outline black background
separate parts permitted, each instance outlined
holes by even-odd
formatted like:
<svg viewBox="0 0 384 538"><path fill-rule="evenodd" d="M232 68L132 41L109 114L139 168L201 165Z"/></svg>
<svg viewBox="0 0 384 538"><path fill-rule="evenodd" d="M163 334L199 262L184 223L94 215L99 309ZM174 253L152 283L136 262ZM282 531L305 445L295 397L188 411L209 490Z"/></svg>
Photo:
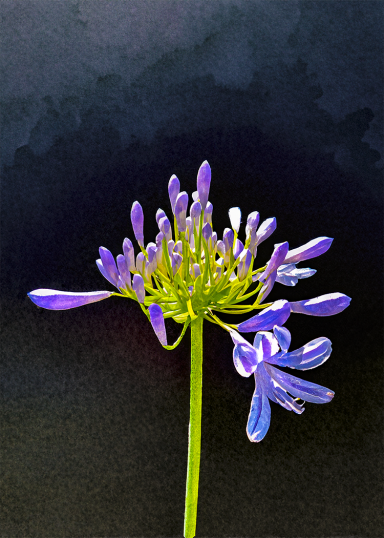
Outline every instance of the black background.
<svg viewBox="0 0 384 538"><path fill-rule="evenodd" d="M115 298L73 310L53 312L34 307L25 293L42 287L72 291L112 290L94 264L100 244L119 255L124 237L133 237L128 213L134 200L139 200L145 211L145 242L153 241L157 231L154 217L158 206L170 213L166 184L174 172L191 197L200 164L207 158L212 168L211 198L215 231L220 235L229 222L228 207L240 206L244 216L257 209L263 220L275 215L278 229L259 249L260 266L268 260L274 244L288 240L292 249L320 235L336 238L329 252L307 264L319 272L293 289L276 284L269 299L299 300L339 291L353 298L350 307L338 316L321 318L293 314L286 324L293 336L292 350L321 335L331 338L334 350L327 364L299 376L335 390L336 396L329 405L308 404L300 417L272 403L271 428L261 444L249 443L245 430L254 381L240 377L233 367L231 338L217 326L204 325L204 360L202 445L197 536L275 537L377 537L383 534L382 505L382 232L381 206L382 88L382 2L357 1L225 1L208 3L192 0L184 2L0 2L3 14L2 161L2 347L1 400L2 486L1 537L182 536L189 410L189 332L176 351L164 351L136 303ZM181 326L167 324L170 341L177 339Z"/></svg>

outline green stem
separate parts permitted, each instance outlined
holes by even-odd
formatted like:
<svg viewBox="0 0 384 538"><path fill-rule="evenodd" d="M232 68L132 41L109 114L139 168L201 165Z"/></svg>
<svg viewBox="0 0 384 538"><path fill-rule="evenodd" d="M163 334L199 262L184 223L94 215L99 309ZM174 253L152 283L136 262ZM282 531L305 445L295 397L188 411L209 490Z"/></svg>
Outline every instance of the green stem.
<svg viewBox="0 0 384 538"><path fill-rule="evenodd" d="M197 510L199 475L201 440L202 389L203 336L203 317L200 316L191 321L191 364L190 387L190 420L189 427L188 460L186 492L184 526L184 538L195 538Z"/></svg>

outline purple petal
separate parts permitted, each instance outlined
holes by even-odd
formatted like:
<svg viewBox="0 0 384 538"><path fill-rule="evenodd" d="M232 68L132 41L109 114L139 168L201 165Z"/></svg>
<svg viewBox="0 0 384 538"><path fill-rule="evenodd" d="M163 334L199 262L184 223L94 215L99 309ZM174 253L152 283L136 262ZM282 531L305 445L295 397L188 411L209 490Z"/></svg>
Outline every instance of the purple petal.
<svg viewBox="0 0 384 538"><path fill-rule="evenodd" d="M183 245L181 240L180 240L176 242L173 248L173 251L178 253L181 254L182 254Z"/></svg>
<svg viewBox="0 0 384 538"><path fill-rule="evenodd" d="M296 268L293 273L298 279L305 279L310 277L314 275L314 274L318 271L310 268Z"/></svg>
<svg viewBox="0 0 384 538"><path fill-rule="evenodd" d="M260 442L265 436L270 426L271 412L269 401L267 397L262 390L262 385L258 381L256 374L255 377L256 387L252 399L251 406L246 429L249 440L253 442Z"/></svg>
<svg viewBox="0 0 384 538"><path fill-rule="evenodd" d="M212 203L208 201L206 207L204 211L204 223L208 223L212 224L212 219L213 207Z"/></svg>
<svg viewBox="0 0 384 538"><path fill-rule="evenodd" d="M252 255L248 248L246 249L241 252L239 256L241 260L239 264L237 269L237 273L239 281L241 281L245 279L247 275L252 259Z"/></svg>
<svg viewBox="0 0 384 538"><path fill-rule="evenodd" d="M276 279L277 271L274 271L267 280L267 281L260 290L259 294L260 300L260 302L266 299L267 296L269 295L273 288ZM257 274L253 276L257 277ZM257 280L257 279L258 278L254 279Z"/></svg>
<svg viewBox="0 0 384 538"><path fill-rule="evenodd" d="M211 169L207 161L204 161L200 167L198 172L197 179L197 189L199 197L200 202L203 210L205 209L208 201L210 187L211 177Z"/></svg>
<svg viewBox="0 0 384 538"><path fill-rule="evenodd" d="M259 277L259 281L265 283L269 276L276 270L277 270L284 260L288 251L289 247L288 242L284 242L276 245L274 251L270 260L268 263L266 268L263 274Z"/></svg>
<svg viewBox="0 0 384 538"><path fill-rule="evenodd" d="M305 410L303 406L305 404L299 404L284 390L275 382L271 378L265 369L265 365L263 362L259 367L257 371L257 379L261 382L263 387L263 391L270 400L278 404L289 411L293 411L297 414L302 414Z"/></svg>
<svg viewBox="0 0 384 538"><path fill-rule="evenodd" d="M197 263L194 263L191 268L191 273L194 279L196 279L199 275L200 277L201 272L200 267Z"/></svg>
<svg viewBox="0 0 384 538"><path fill-rule="evenodd" d="M285 300L278 300L269 307L263 310L261 313L254 316L244 322L239 324L237 329L241 332L256 332L264 329L265 331L273 329L274 325L282 326L288 318L290 314L290 304Z"/></svg>
<svg viewBox="0 0 384 538"><path fill-rule="evenodd" d="M170 222L168 218L164 217L159 220L158 225L160 230L164 235L167 241L167 242L171 240L172 236L172 231Z"/></svg>
<svg viewBox="0 0 384 538"><path fill-rule="evenodd" d="M192 220L195 220L196 227L198 227L199 221L200 216L202 209L200 202L196 201L192 203L190 209L190 215Z"/></svg>
<svg viewBox="0 0 384 538"><path fill-rule="evenodd" d="M178 228L180 232L186 232L186 214L188 203L188 194L184 191L177 195L177 196L174 208L174 212L176 219Z"/></svg>
<svg viewBox="0 0 384 538"><path fill-rule="evenodd" d="M234 239L234 233L232 229L227 228L224 230L223 237L223 241L225 245L225 252L228 253L231 249L233 245Z"/></svg>
<svg viewBox="0 0 384 538"><path fill-rule="evenodd" d="M176 175L172 175L172 176L169 181L168 188L169 196L173 214L176 201L176 199L180 191L180 182Z"/></svg>
<svg viewBox="0 0 384 538"><path fill-rule="evenodd" d="M123 250L126 261L127 266L130 271L134 271L135 269L135 263L134 248L131 241L127 238L125 238L123 244Z"/></svg>
<svg viewBox="0 0 384 538"><path fill-rule="evenodd" d="M206 241L207 243L212 234L212 228L211 226L208 222L204 224L202 231L202 235Z"/></svg>
<svg viewBox="0 0 384 538"><path fill-rule="evenodd" d="M118 279L116 280L111 277L108 273L103 266L101 259L99 259L95 261L99 270L105 279L109 281L112 285L118 288Z"/></svg>
<svg viewBox="0 0 384 538"><path fill-rule="evenodd" d="M260 331L255 335L253 346L255 348L258 362L262 362L264 360L268 360L272 356L278 353L279 349L278 340L270 332Z"/></svg>
<svg viewBox="0 0 384 538"><path fill-rule="evenodd" d="M276 282L282 284L286 286L295 286L298 282L298 277L290 275L282 274L277 273L276 280Z"/></svg>
<svg viewBox="0 0 384 538"><path fill-rule="evenodd" d="M230 334L232 339L235 345L233 353L233 359L235 367L239 374L244 377L248 377L255 372L258 363L256 353L256 351L252 345L239 334L235 331L231 329Z"/></svg>
<svg viewBox="0 0 384 538"><path fill-rule="evenodd" d="M144 304L145 293L144 282L144 281L142 276L138 274L134 274L133 278L132 287L137 297L138 302Z"/></svg>
<svg viewBox="0 0 384 538"><path fill-rule="evenodd" d="M247 218L246 231L246 235L247 239L253 230L256 230L258 225L260 216L258 212L254 211L255 212L250 213Z"/></svg>
<svg viewBox="0 0 384 538"><path fill-rule="evenodd" d="M164 236L163 232L159 232L156 236L156 247L159 248L162 246L162 240L164 239L165 235Z"/></svg>
<svg viewBox="0 0 384 538"><path fill-rule="evenodd" d="M34 304L45 309L56 310L64 310L73 308L99 301L107 298L111 296L113 292L106 291L84 292L76 293L78 292L65 292L56 290L44 289L37 289L27 294Z"/></svg>
<svg viewBox="0 0 384 538"><path fill-rule="evenodd" d="M285 390L289 392L293 397L297 397L309 402L316 403L327 403L333 399L334 392L327 388L301 379L281 371L274 367L266 363L264 363L265 368L270 377L275 381Z"/></svg>
<svg viewBox="0 0 384 538"><path fill-rule="evenodd" d="M284 261L286 263L295 263L309 259L319 256L327 251L330 247L333 241L333 238L324 237L320 237L310 241L304 245L298 248L289 251Z"/></svg>
<svg viewBox="0 0 384 538"><path fill-rule="evenodd" d="M276 325L273 328L273 332L277 340L282 351L286 352L289 348L291 341L291 334L290 332L287 328Z"/></svg>
<svg viewBox="0 0 384 538"><path fill-rule="evenodd" d="M143 229L144 217L143 210L139 202L135 201L132 206L131 213L131 220L134 233L135 237L137 241L140 246L144 247L144 238Z"/></svg>
<svg viewBox="0 0 384 538"><path fill-rule="evenodd" d="M324 295L312 299L295 302L290 303L291 312L300 313L308 315L321 316L328 316L337 314L341 312L350 305L351 298L341 293L332 293Z"/></svg>
<svg viewBox="0 0 384 538"><path fill-rule="evenodd" d="M109 276L110 277L109 281L116 283L113 285L117 286L117 282L119 277L119 275L114 257L109 250L104 247L100 247L99 252L102 264L104 269Z"/></svg>
<svg viewBox="0 0 384 538"><path fill-rule="evenodd" d="M158 225L160 220L160 219L164 217L166 217L166 213L160 208L159 208L156 213L156 221Z"/></svg>
<svg viewBox="0 0 384 538"><path fill-rule="evenodd" d="M143 252L139 252L136 258L136 270L142 275L144 272L146 262L146 258Z"/></svg>
<svg viewBox="0 0 384 538"><path fill-rule="evenodd" d="M153 328L160 342L163 346L167 344L167 338L165 325L163 313L161 308L158 304L152 303L148 309L150 316L150 320Z"/></svg>
<svg viewBox="0 0 384 538"><path fill-rule="evenodd" d="M276 228L276 218L274 217L268 219L261 224L257 232L256 237L256 244L258 245L262 242L266 240L274 231Z"/></svg>
<svg viewBox="0 0 384 538"><path fill-rule="evenodd" d="M234 258L236 260L244 249L244 246L242 242L238 239L236 239L233 250Z"/></svg>
<svg viewBox="0 0 384 538"><path fill-rule="evenodd" d="M267 362L280 366L294 368L300 370L307 370L312 369L324 363L329 357L332 351L332 345L330 340L324 337L320 337L311 341L302 347L294 351L284 354L272 361Z"/></svg>
<svg viewBox="0 0 384 538"><path fill-rule="evenodd" d="M183 259L181 255L177 253L173 253L171 257L171 267L172 265L173 276L175 276L181 265Z"/></svg>

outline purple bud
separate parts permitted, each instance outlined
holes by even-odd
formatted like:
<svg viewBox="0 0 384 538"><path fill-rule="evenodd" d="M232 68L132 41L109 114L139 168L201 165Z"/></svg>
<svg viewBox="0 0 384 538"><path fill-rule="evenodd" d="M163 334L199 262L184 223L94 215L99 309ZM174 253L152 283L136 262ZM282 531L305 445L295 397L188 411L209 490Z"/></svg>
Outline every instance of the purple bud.
<svg viewBox="0 0 384 538"><path fill-rule="evenodd" d="M149 242L146 248L146 249L148 256L148 262L149 260L150 264L156 255L156 252L157 248L155 244L151 242L150 244Z"/></svg>
<svg viewBox="0 0 384 538"><path fill-rule="evenodd" d="M253 256L256 257L257 253L257 228L255 228L250 231L250 241L249 248Z"/></svg>
<svg viewBox="0 0 384 538"><path fill-rule="evenodd" d="M324 237L320 237L310 241L298 248L289 251L284 262L285 264L291 263L295 263L313 258L319 256L327 251L330 247L333 241L333 238Z"/></svg>
<svg viewBox="0 0 384 538"><path fill-rule="evenodd" d="M212 224L212 219L213 205L208 200L204 213L204 223L208 223Z"/></svg>
<svg viewBox="0 0 384 538"><path fill-rule="evenodd" d="M241 221L241 211L239 207L234 207L229 209L229 216L231 224L232 229L237 232L238 232L240 227Z"/></svg>
<svg viewBox="0 0 384 538"><path fill-rule="evenodd" d="M187 217L186 220L186 240L190 241L188 240L190 239L193 232L193 228L192 221L191 217Z"/></svg>
<svg viewBox="0 0 384 538"><path fill-rule="evenodd" d="M173 251L178 253L181 254L183 246L182 241L180 241L180 240L176 242L173 248Z"/></svg>
<svg viewBox="0 0 384 538"><path fill-rule="evenodd" d="M244 249L244 246L242 242L238 239L236 239L233 250L234 258L236 260Z"/></svg>
<svg viewBox="0 0 384 538"><path fill-rule="evenodd" d="M221 254L223 257L225 254L225 245L223 241L222 240L218 240L220 241L217 241L217 252Z"/></svg>
<svg viewBox="0 0 384 538"><path fill-rule="evenodd" d="M117 268L116 263L113 256L109 250L103 247L99 247L99 252L102 264L105 271L110 278L106 278L117 287L117 283L119 276Z"/></svg>
<svg viewBox="0 0 384 538"><path fill-rule="evenodd" d="M120 253L117 257L117 264L120 275L121 280L123 284L123 287L128 286L129 289L131 289L131 275L127 267L126 261L124 256Z"/></svg>
<svg viewBox="0 0 384 538"><path fill-rule="evenodd" d="M144 272L146 259L144 254L141 252L137 254L136 261L136 269L142 276Z"/></svg>
<svg viewBox="0 0 384 538"><path fill-rule="evenodd" d="M223 258L219 258L216 263L219 267L216 268L217 276L215 280L217 282L221 277L223 269L224 264L224 260Z"/></svg>
<svg viewBox="0 0 384 538"><path fill-rule="evenodd" d="M99 301L107 298L111 296L112 292L107 291L85 292L65 292L56 290L44 289L37 289L27 294L34 304L42 308L53 310L64 310L73 308Z"/></svg>
<svg viewBox="0 0 384 538"><path fill-rule="evenodd" d="M250 251L246 249L241 252L239 256L241 261L240 262L237 269L237 274L239 281L241 281L245 279L247 275L252 259L252 255Z"/></svg>
<svg viewBox="0 0 384 538"><path fill-rule="evenodd" d="M148 260L145 265L145 268L146 274L149 280L150 275L156 270L157 266L157 261L156 256L157 248L155 244L150 242L147 246L147 250Z"/></svg>
<svg viewBox="0 0 384 538"><path fill-rule="evenodd" d="M193 264L191 269L191 273L194 279L196 279L201 273L201 271L199 266L196 262L195 264Z"/></svg>
<svg viewBox="0 0 384 538"><path fill-rule="evenodd" d="M204 161L200 167L198 172L197 179L197 189L202 209L205 209L208 201L210 187L211 177L211 169L207 161Z"/></svg>
<svg viewBox="0 0 384 538"><path fill-rule="evenodd" d="M171 257L171 267L172 265L173 276L175 276L181 265L183 259L181 255L177 253L173 253Z"/></svg>
<svg viewBox="0 0 384 538"><path fill-rule="evenodd" d="M212 235L212 242L213 246L215 246L217 242L217 232L213 232Z"/></svg>
<svg viewBox="0 0 384 538"><path fill-rule="evenodd" d="M272 290L272 289L277 278L277 270L274 270L267 279L265 283L260 290L259 295L260 302L265 300Z"/></svg>
<svg viewBox="0 0 384 538"><path fill-rule="evenodd" d="M132 287L137 297L138 302L144 304L145 293L144 282L144 281L142 276L138 274L134 274L133 278Z"/></svg>
<svg viewBox="0 0 384 538"><path fill-rule="evenodd" d="M164 235L167 241L171 240L172 236L172 231L170 222L168 218L164 217L159 220L158 225L160 230Z"/></svg>
<svg viewBox="0 0 384 538"><path fill-rule="evenodd" d="M273 328L273 332L278 341L280 347L282 351L286 353L288 351L291 341L291 334L289 330L284 327L282 327L275 325Z"/></svg>
<svg viewBox="0 0 384 538"><path fill-rule="evenodd" d="M144 237L143 230L144 216L142 208L139 202L135 201L132 206L131 213L131 220L134 233L135 237L137 241L140 246L144 247Z"/></svg>
<svg viewBox="0 0 384 538"><path fill-rule="evenodd" d="M265 309L260 313L243 322L238 325L238 330L241 332L256 332L262 330L267 331L273 329L274 325L282 326L288 318L291 312L290 303L285 300L278 300L269 307Z"/></svg>
<svg viewBox="0 0 384 538"><path fill-rule="evenodd" d="M152 303L148 309L150 315L150 319L151 323L156 335L163 346L167 345L167 338L165 325L163 313L161 308L157 303Z"/></svg>
<svg viewBox="0 0 384 538"><path fill-rule="evenodd" d="M160 219L164 217L166 217L166 213L161 209L159 208L156 213L156 220L157 224L159 224Z"/></svg>
<svg viewBox="0 0 384 538"><path fill-rule="evenodd" d="M177 195L177 196L174 208L174 212L176 219L178 228L180 232L186 232L186 214L188 203L188 194L184 191Z"/></svg>
<svg viewBox="0 0 384 538"><path fill-rule="evenodd" d="M234 239L234 233L232 229L226 228L224 231L223 236L223 240L225 247L225 253L228 253L231 249L233 245Z"/></svg>
<svg viewBox="0 0 384 538"><path fill-rule="evenodd" d="M274 217L266 220L262 223L257 231L256 238L256 244L258 245L265 240L273 233L276 228L276 218Z"/></svg>
<svg viewBox="0 0 384 538"><path fill-rule="evenodd" d="M195 220L195 224L198 229L200 215L202 210L202 208L200 202L196 201L191 205L190 210L190 214L192 221Z"/></svg>
<svg viewBox="0 0 384 538"><path fill-rule="evenodd" d="M136 269L135 264L134 248L131 241L127 238L125 238L123 244L123 250L127 266L127 267L130 271L134 271Z"/></svg>
<svg viewBox="0 0 384 538"><path fill-rule="evenodd" d="M171 257L171 255L172 253L174 248L175 242L173 240L169 240L167 245L168 247L168 252Z"/></svg>
<svg viewBox="0 0 384 538"><path fill-rule="evenodd" d="M246 237L248 238L252 231L252 230L256 230L258 225L260 216L258 212L254 211L255 212L250 213L247 218L246 233Z"/></svg>
<svg viewBox="0 0 384 538"><path fill-rule="evenodd" d="M300 313L308 315L321 316L328 316L338 314L348 307L351 301L351 298L341 293L332 293L324 295L312 299L295 302L290 303L291 312Z"/></svg>
<svg viewBox="0 0 384 538"><path fill-rule="evenodd" d="M156 237L156 245L158 249L162 244L162 242L165 236L162 232L159 232Z"/></svg>
<svg viewBox="0 0 384 538"><path fill-rule="evenodd" d="M180 191L180 182L176 175L172 175L172 176L169 181L168 188L169 196L173 214L177 197Z"/></svg>
<svg viewBox="0 0 384 538"><path fill-rule="evenodd" d="M265 283L270 275L276 270L277 270L284 260L288 251L289 247L288 242L284 242L276 245L274 251L270 260L267 265L266 269L259 279L260 282Z"/></svg>
<svg viewBox="0 0 384 538"><path fill-rule="evenodd" d="M192 194L192 197L193 201L198 201L199 199L199 195L198 191L194 191Z"/></svg>
<svg viewBox="0 0 384 538"><path fill-rule="evenodd" d="M211 226L208 222L204 224L202 231L202 235L207 243L208 243L209 238L211 238L212 234L212 230Z"/></svg>

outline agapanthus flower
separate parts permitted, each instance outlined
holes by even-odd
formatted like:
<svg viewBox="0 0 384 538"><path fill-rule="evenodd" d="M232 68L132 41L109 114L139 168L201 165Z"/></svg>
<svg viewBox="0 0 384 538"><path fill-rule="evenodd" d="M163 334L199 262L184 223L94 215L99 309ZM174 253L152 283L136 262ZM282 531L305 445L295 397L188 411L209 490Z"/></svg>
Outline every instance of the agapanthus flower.
<svg viewBox="0 0 384 538"><path fill-rule="evenodd" d="M258 246L276 230L276 218L268 218L259 225L260 216L257 210L247 216L244 237L238 237L241 232L241 209L237 207L228 210L230 225L221 234L214 230L213 204L208 200L212 173L206 160L197 173L197 189L193 194L188 216L188 194L180 189L180 180L173 174L168 185L170 210L158 209L155 217L159 230L154 242L144 243L144 211L138 200L133 203L131 211L132 230L138 245L136 249L129 238L124 239L121 253L115 258L107 248L100 247L96 265L103 276L117 291L72 292L44 289L34 290L27 295L37 306L54 310L69 309L117 296L136 301L150 323L162 346L170 350L179 345L189 325L191 329L191 398L185 526L185 537L193 537L196 521L198 466L200 456L202 373L202 328L204 319L218 325L230 334L235 344L234 363L239 373L244 376L255 375L256 386L247 427L248 436L253 441L260 441L268 430L270 419L269 399L297 413L303 413L303 404L298 404L299 399L319 404L332 400L333 392L323 387L303 381L280 370L279 366L305 370L318 366L330 356L331 342L323 337L312 341L296 351L289 352L290 333L284 326L291 314L297 313L315 316L329 316L339 313L349 305L351 299L342 293L332 293L311 299L292 301L282 299L269 303L265 302L275 283L292 286L316 273L314 269L297 267L298 263L318 256L328 251L333 239L322 236L290 251L288 242L276 244L270 256L260 268L254 268ZM168 344L165 321L168 317L183 325L180 336L172 346ZM220 314L253 314L238 325L225 323L219 318ZM241 336L241 331L256 333L253 346Z"/></svg>

